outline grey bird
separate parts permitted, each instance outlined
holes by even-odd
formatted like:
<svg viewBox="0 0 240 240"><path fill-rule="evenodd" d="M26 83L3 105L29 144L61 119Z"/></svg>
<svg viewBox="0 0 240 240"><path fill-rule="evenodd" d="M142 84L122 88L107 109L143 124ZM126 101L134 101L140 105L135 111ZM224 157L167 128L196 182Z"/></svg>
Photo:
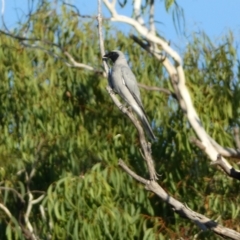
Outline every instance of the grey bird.
<svg viewBox="0 0 240 240"><path fill-rule="evenodd" d="M114 92L118 93L123 100L133 109L138 116L145 130L151 138L153 140L157 140L151 128L146 116L141 99L139 90L136 79L130 68L124 55L121 51L113 50L103 56L103 60L110 59L112 60L113 64L111 71L108 78L110 87L114 90Z"/></svg>

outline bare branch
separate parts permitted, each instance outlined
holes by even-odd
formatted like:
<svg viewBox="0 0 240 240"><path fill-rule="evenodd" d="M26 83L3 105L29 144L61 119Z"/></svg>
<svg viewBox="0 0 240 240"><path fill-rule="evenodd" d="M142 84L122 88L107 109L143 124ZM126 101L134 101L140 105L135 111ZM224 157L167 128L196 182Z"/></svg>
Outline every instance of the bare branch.
<svg viewBox="0 0 240 240"><path fill-rule="evenodd" d="M150 32L155 35L155 31L156 31L155 27L154 18L154 0L151 0L150 3L150 11L149 18Z"/></svg>
<svg viewBox="0 0 240 240"><path fill-rule="evenodd" d="M240 180L240 175L239 171L237 171L232 167L230 170L226 164L226 162L222 160L221 154L220 153L217 157L217 160L211 163L211 165L217 165L221 167L229 177L233 177L232 178Z"/></svg>
<svg viewBox="0 0 240 240"><path fill-rule="evenodd" d="M64 53L69 59L72 64L71 67L74 67L86 69L94 72L97 73L103 74L103 71L102 71L95 69L92 67L88 65L81 63L76 62L72 56L73 55L70 55L66 50Z"/></svg>
<svg viewBox="0 0 240 240"><path fill-rule="evenodd" d="M15 194L16 194L16 196L20 199L21 203L25 203L25 201L19 192L18 193L15 189L8 187L0 187L0 189L4 190L11 191Z"/></svg>
<svg viewBox="0 0 240 240"><path fill-rule="evenodd" d="M210 138L210 140L213 145L217 150L219 153L220 154L225 157L229 157L240 158L240 151L230 148L226 147L223 147L217 143L214 139Z"/></svg>
<svg viewBox="0 0 240 240"><path fill-rule="evenodd" d="M29 199L28 202L27 210L25 214L24 213L24 218L26 226L28 229L30 233L33 240L37 240L37 238L34 233L32 225L29 220L29 218L32 208L33 202L32 204L33 197L30 191L28 194Z"/></svg>
<svg viewBox="0 0 240 240"><path fill-rule="evenodd" d="M45 196L45 194L42 195L37 198L38 199L32 200L32 205L36 204L43 200L43 199Z"/></svg>
<svg viewBox="0 0 240 240"><path fill-rule="evenodd" d="M40 205L39 208L41 215L43 220L46 221L47 218L46 217L45 211L43 205Z"/></svg>
<svg viewBox="0 0 240 240"><path fill-rule="evenodd" d="M134 0L134 16L139 23L139 24L144 25L144 21L142 17L141 16L141 0Z"/></svg>
<svg viewBox="0 0 240 240"><path fill-rule="evenodd" d="M240 233L237 232L231 229L223 227L223 226L199 213L195 212L185 205L171 196L155 181L149 181L139 176L131 170L128 167L120 158L119 162L119 166L120 166L132 177L141 183L145 184L145 188L150 191L151 191L157 195L160 199L168 204L172 207L173 211L180 215L181 217L186 218L194 222L201 230L206 231L207 229L211 230L218 235L226 237L228 237L235 240L240 239Z"/></svg>
<svg viewBox="0 0 240 240"><path fill-rule="evenodd" d="M128 166L124 163L122 159L119 159L118 165L132 177L136 180L146 185L147 183L148 185L149 180L147 180L138 175L134 172L128 168Z"/></svg>
<svg viewBox="0 0 240 240"><path fill-rule="evenodd" d="M3 19L5 8L5 0L2 0L2 4L1 15L2 19Z"/></svg>
<svg viewBox="0 0 240 240"><path fill-rule="evenodd" d="M4 17L5 7L5 0L2 0L2 4L1 15L2 22L5 29L7 29L7 27L5 23Z"/></svg>
<svg viewBox="0 0 240 240"><path fill-rule="evenodd" d="M29 220L30 214L32 210L33 205L38 203L43 200L43 199L45 195L46 194L41 195L41 196L34 200L33 197L32 193L30 192L28 192L28 204L26 212L24 215L24 219L26 226L29 231L30 235L31 233L31 237L33 240L37 240L38 239L36 235L34 233L33 227L30 221Z"/></svg>
<svg viewBox="0 0 240 240"><path fill-rule="evenodd" d="M11 213L6 206L5 206L1 203L0 202L0 207L10 219L12 218L12 214Z"/></svg>
<svg viewBox="0 0 240 240"><path fill-rule="evenodd" d="M190 137L190 142L194 144L200 149L204 151L205 151L206 147L201 143L202 142L197 139L193 137L191 139Z"/></svg>
<svg viewBox="0 0 240 240"><path fill-rule="evenodd" d="M175 98L176 98L176 95L174 93L167 89L159 87L153 86L148 86L144 84L140 83L138 83L138 86L146 90L152 91L156 91L166 93L164 94L170 95Z"/></svg>
<svg viewBox="0 0 240 240"><path fill-rule="evenodd" d="M0 30L0 33L13 38L20 41L29 41L42 42L42 43L57 47L59 48L59 45L55 44L57 43L50 42L50 41L37 38L30 38L24 37L17 35L15 35L9 32L7 32Z"/></svg>

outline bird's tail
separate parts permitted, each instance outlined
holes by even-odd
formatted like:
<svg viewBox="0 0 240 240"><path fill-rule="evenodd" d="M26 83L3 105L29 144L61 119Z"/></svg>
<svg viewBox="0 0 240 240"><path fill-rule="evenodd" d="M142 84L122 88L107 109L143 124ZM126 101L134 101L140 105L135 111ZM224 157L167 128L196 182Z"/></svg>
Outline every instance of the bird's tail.
<svg viewBox="0 0 240 240"><path fill-rule="evenodd" d="M144 113L140 116L143 127L147 133L153 141L156 141L157 138L155 136L147 119Z"/></svg>
<svg viewBox="0 0 240 240"><path fill-rule="evenodd" d="M145 112L142 107L139 107L139 105L132 105L132 106L139 117L144 129L152 140L154 141L158 140L157 139L154 134L149 123L147 118Z"/></svg>

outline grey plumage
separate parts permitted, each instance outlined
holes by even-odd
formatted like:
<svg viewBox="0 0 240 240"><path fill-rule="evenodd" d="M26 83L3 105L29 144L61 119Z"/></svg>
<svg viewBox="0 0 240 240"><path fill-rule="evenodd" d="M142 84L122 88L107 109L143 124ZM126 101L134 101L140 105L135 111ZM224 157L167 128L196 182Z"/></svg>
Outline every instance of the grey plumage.
<svg viewBox="0 0 240 240"><path fill-rule="evenodd" d="M140 93L135 76L134 75L129 67L124 55L121 51L115 50L104 55L102 59L111 59L113 63L113 66L110 73L108 78L109 84L114 91L119 94L122 99L135 111L139 118L144 128L149 135L153 140L157 140L156 139L148 121L143 106L140 95Z"/></svg>

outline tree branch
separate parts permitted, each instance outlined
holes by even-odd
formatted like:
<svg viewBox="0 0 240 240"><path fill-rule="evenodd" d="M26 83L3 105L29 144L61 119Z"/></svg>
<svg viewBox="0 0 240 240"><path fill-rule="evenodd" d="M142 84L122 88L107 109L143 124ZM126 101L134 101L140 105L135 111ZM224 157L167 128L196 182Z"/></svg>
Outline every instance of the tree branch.
<svg viewBox="0 0 240 240"><path fill-rule="evenodd" d="M145 185L145 188L150 191L156 194L160 199L168 204L172 207L173 211L180 215L181 217L186 218L194 222L201 230L206 231L207 229L211 230L218 235L231 238L232 239L236 240L240 239L240 233L237 232L231 229L223 227L223 226L199 213L195 212L185 205L171 196L155 181L150 181L143 178L139 176L131 170L128 167L120 158L118 165L132 177L139 182Z"/></svg>
<svg viewBox="0 0 240 240"><path fill-rule="evenodd" d="M11 220L12 216L12 215L8 208L1 203L0 202L0 207Z"/></svg>
<svg viewBox="0 0 240 240"><path fill-rule="evenodd" d="M144 25L144 21L141 15L141 0L135 0L134 3L134 7L133 5L134 11L134 16L139 23L139 24Z"/></svg>
<svg viewBox="0 0 240 240"><path fill-rule="evenodd" d="M18 193L15 189L7 187L0 187L0 189L4 190L11 191L15 194L16 194L16 196L20 199L21 203L23 203L24 205L25 201L19 192Z"/></svg>
<svg viewBox="0 0 240 240"><path fill-rule="evenodd" d="M148 86L144 84L140 83L138 83L138 85L139 87L149 91L155 91L162 92L175 98L176 98L176 95L174 93L167 89L159 87L153 86Z"/></svg>
<svg viewBox="0 0 240 240"><path fill-rule="evenodd" d="M230 170L226 164L226 162L222 160L222 157L220 153L217 157L217 160L211 163L211 165L217 165L221 167L228 176L233 178L236 179L240 180L240 175L239 171L237 171L232 167Z"/></svg>
<svg viewBox="0 0 240 240"><path fill-rule="evenodd" d="M83 68L84 69L92 71L96 73L103 74L103 71L95 69L92 67L88 65L81 63L76 62L72 56L73 55L71 55L66 51L64 51L64 53L68 58L72 64L71 67Z"/></svg>

